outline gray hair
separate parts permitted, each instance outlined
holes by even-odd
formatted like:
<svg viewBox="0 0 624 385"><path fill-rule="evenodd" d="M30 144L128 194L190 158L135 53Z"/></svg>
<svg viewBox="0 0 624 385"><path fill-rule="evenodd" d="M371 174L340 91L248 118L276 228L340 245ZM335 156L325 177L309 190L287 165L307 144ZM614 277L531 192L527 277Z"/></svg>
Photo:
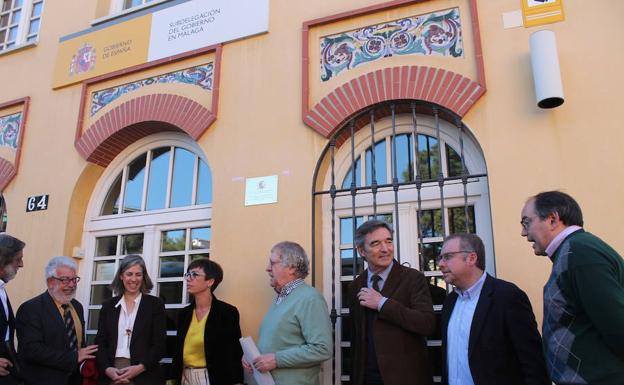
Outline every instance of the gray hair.
<svg viewBox="0 0 624 385"><path fill-rule="evenodd" d="M137 265L142 268L143 277L140 290L145 294L149 293L154 286L147 272L146 266L142 256L135 254L130 254L120 260L118 269L112 282L110 287L115 295L123 295L125 288L121 280L120 276L132 266Z"/></svg>
<svg viewBox="0 0 624 385"><path fill-rule="evenodd" d="M66 267L71 269L77 272L78 267L76 262L72 259L66 256L56 256L51 258L45 268L45 276L46 280L50 278L55 276L57 268L62 267Z"/></svg>
<svg viewBox="0 0 624 385"><path fill-rule="evenodd" d="M309 261L305 250L297 243L288 241L284 241L272 246L271 253L279 256L280 262L284 267L294 267L296 276L303 279L309 274Z"/></svg>

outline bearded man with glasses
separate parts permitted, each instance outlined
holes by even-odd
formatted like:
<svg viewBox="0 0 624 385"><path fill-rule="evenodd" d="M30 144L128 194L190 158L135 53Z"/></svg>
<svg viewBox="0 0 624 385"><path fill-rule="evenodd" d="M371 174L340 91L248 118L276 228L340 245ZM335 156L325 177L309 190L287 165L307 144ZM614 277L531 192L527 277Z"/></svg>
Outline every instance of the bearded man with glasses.
<svg viewBox="0 0 624 385"><path fill-rule="evenodd" d="M79 366L84 360L93 358L98 345L85 346L84 321L83 307L74 297L80 277L76 275L77 265L70 257L60 256L51 259L45 269L47 287L46 291L21 305L16 314L18 345L25 385L77 385L82 383L82 378L79 372Z"/></svg>
<svg viewBox="0 0 624 385"><path fill-rule="evenodd" d="M541 342L532 308L527 295L514 284L491 276L485 272L485 249L482 241L477 235L464 233L451 235L445 239L442 249L437 261L446 282L455 286L455 291L448 295L444 302L441 321L442 341L442 349L446 362L443 374L443 383L450 385L549 385Z"/></svg>

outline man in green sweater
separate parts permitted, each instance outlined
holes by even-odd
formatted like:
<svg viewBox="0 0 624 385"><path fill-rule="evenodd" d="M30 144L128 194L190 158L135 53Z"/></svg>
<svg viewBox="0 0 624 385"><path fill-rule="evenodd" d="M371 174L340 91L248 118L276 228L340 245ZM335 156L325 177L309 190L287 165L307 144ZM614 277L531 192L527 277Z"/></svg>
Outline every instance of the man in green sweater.
<svg viewBox="0 0 624 385"><path fill-rule="evenodd" d="M330 320L326 302L317 290L307 285L304 280L309 270L309 261L304 249L296 243L286 241L276 244L271 250L271 255L266 269L270 278L270 283L277 295L262 321L259 332L258 347L261 354L252 364L260 372L270 371L276 385L318 385L320 381L319 376L321 364L331 357L333 347ZM244 366L249 370L251 366L243 361Z"/></svg>
<svg viewBox="0 0 624 385"><path fill-rule="evenodd" d="M553 266L550 277L544 288L544 317L542 329L547 366L552 380L558 385L590 384L595 385L618 385L624 383L624 262L621 256L601 239L583 230L582 210L572 197L559 191L550 191L538 194L527 201L521 213L522 236L532 243L535 254L548 256L552 260Z"/></svg>

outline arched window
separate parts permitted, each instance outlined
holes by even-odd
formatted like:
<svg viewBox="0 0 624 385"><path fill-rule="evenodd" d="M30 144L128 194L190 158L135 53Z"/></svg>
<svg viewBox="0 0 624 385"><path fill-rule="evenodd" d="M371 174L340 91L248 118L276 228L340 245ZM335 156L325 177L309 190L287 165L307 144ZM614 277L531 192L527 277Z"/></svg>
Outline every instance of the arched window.
<svg viewBox="0 0 624 385"><path fill-rule="evenodd" d="M154 135L140 140L130 146L111 163L98 183L90 203L85 228L84 240L86 261L81 267L81 274L87 284L82 286L78 295L88 310L86 331L88 342L92 341L97 331L98 314L103 302L112 296L109 286L117 269L119 260L130 253L143 255L150 276L156 285L151 294L157 295L165 301L168 320L168 354L165 363L170 360L178 309L184 306L188 301L183 273L194 258L210 256L212 197L212 179L209 166L198 145L184 134L168 132Z"/></svg>
<svg viewBox="0 0 624 385"><path fill-rule="evenodd" d="M395 242L395 257L399 262L423 271L429 282L435 311L439 314L445 297L449 290L435 261L439 254L444 236L458 232L476 232L484 241L486 248L486 269L494 274L492 231L486 165L479 146L459 117L452 112L428 103L408 101L377 105L355 116L333 135L319 162L315 173L313 199L313 265L322 270L324 292L332 309L335 331L335 358L325 377L326 383L348 383L351 374L349 315L347 300L349 283L366 268L366 263L357 254L353 240L355 229L366 220L376 218L385 220L393 225ZM428 341L433 364L434 380L440 381L441 370L440 331Z"/></svg>

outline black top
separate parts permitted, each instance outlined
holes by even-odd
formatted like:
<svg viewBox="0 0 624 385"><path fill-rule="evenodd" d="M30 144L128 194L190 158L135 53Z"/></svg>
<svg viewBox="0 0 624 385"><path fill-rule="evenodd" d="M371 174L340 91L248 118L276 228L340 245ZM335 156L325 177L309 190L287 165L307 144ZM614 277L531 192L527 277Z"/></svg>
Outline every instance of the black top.
<svg viewBox="0 0 624 385"><path fill-rule="evenodd" d="M241 336L239 321L239 313L236 307L214 298L212 302L211 307L206 323L204 333L204 346L210 385L228 385L243 383L243 371L241 362L242 352L239 340ZM176 348L171 369L170 378L180 383L183 367L183 352L184 342L193 316L194 302L180 311L178 318L178 328L176 340Z"/></svg>

